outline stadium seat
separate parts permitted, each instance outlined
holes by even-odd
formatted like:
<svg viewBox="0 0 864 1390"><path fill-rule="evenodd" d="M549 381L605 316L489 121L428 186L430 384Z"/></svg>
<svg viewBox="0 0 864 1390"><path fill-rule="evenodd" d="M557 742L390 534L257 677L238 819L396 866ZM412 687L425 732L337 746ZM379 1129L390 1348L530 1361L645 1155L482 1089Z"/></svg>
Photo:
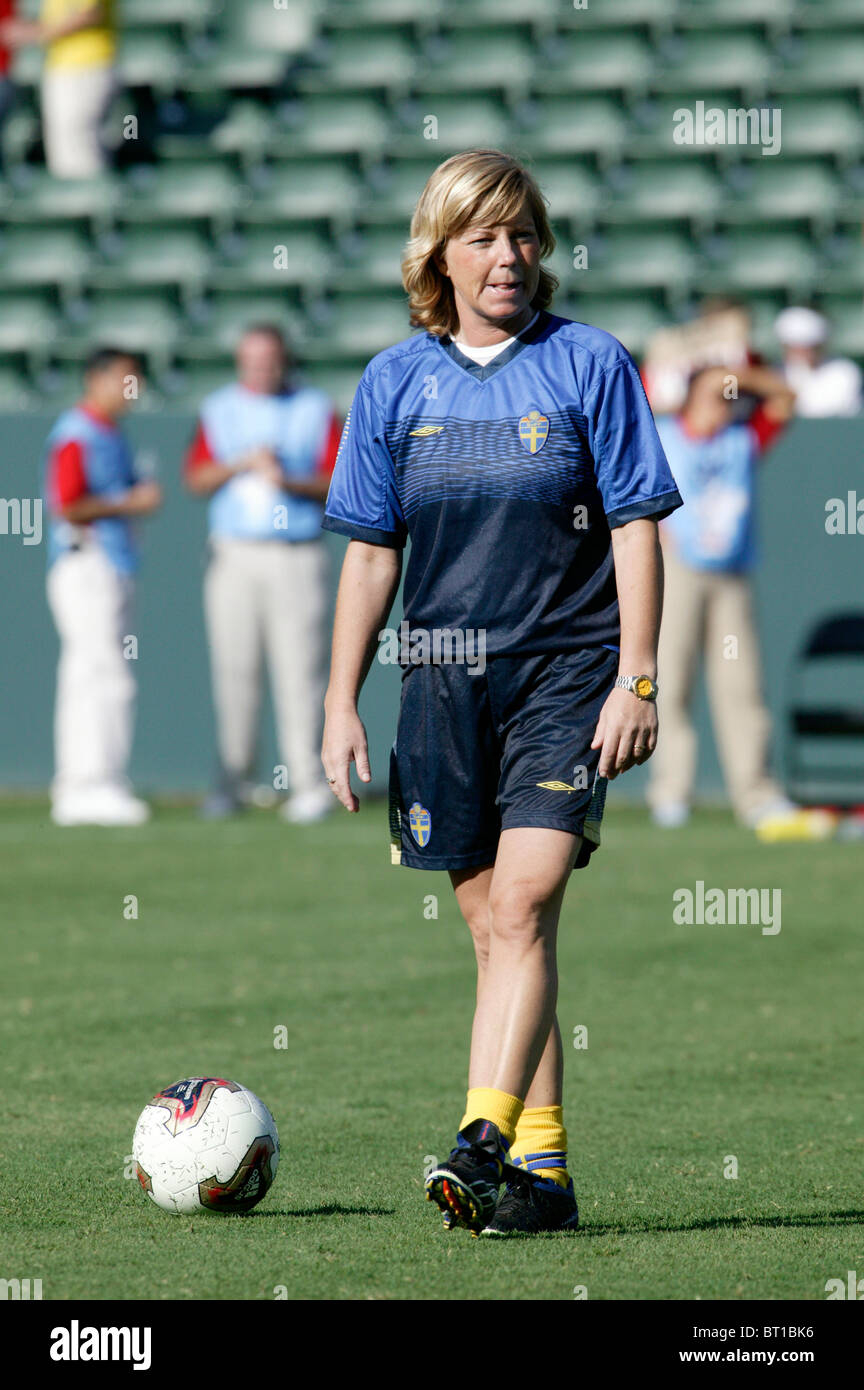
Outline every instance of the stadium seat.
<svg viewBox="0 0 864 1390"><path fill-rule="evenodd" d="M558 8L557 22L560 26L569 25L580 30L594 28L625 31L635 27L651 28L660 32L667 28L680 17L679 0L602 0L602 3L589 3L579 9L570 6Z"/></svg>
<svg viewBox="0 0 864 1390"><path fill-rule="evenodd" d="M473 98L454 95L446 89L437 91L428 91L419 99L400 108L398 125L387 148L388 154L421 157L429 154L436 164L449 155L471 147L501 147L508 144L511 136L511 124L501 103L490 97ZM435 132L430 136L423 134L427 130Z"/></svg>
<svg viewBox="0 0 864 1390"><path fill-rule="evenodd" d="M35 286L61 286L67 290L80 287L91 266L93 255L90 242L80 230L66 227L45 229L31 228L10 230L0 237L0 289L5 290Z"/></svg>
<svg viewBox="0 0 864 1390"><path fill-rule="evenodd" d="M333 283L341 290L371 290L377 288L399 289L401 285L401 261L408 235L408 226L404 223L397 227L365 227L346 238L335 261Z"/></svg>
<svg viewBox="0 0 864 1390"><path fill-rule="evenodd" d="M170 91L180 85L181 77L185 80L185 59L183 45L168 33L146 29L132 33L121 31L118 47L118 68L123 83L130 88L150 88L160 91Z"/></svg>
<svg viewBox="0 0 864 1390"><path fill-rule="evenodd" d="M344 294L334 296L326 305L322 302L304 349L304 357L318 361L350 358L368 361L375 353L410 335L407 302L404 296Z"/></svg>
<svg viewBox="0 0 864 1390"><path fill-rule="evenodd" d="M188 325L178 346L178 357L195 362L206 362L216 358L230 358L243 332L249 325L259 322L274 323L281 327L292 345L300 346L308 334L303 317L296 308L288 305L284 299L259 294L218 295L202 308L193 326Z"/></svg>
<svg viewBox="0 0 864 1390"><path fill-rule="evenodd" d="M559 20L562 8L560 0L533 0L529 7L524 0L445 0L441 17L448 28L462 25L478 27L482 25L501 27L534 25L538 24L550 26Z"/></svg>
<svg viewBox="0 0 864 1390"><path fill-rule="evenodd" d="M310 92L331 91L355 91L378 89L400 94L408 89L414 77L418 61L417 48L404 36L391 30L374 30L335 35L322 42L316 51L316 65L300 72L296 79L299 89Z"/></svg>
<svg viewBox="0 0 864 1390"><path fill-rule="evenodd" d="M273 88L280 84L291 61L308 48L317 29L317 18L314 8L305 0L288 0L277 8L270 0L234 0L222 8L222 18L215 41L199 49L196 61L184 75L184 86L197 91L257 89Z"/></svg>
<svg viewBox="0 0 864 1390"><path fill-rule="evenodd" d="M531 148L538 157L549 155L577 155L592 153L607 160L619 156L628 146L629 123L616 102L605 98L590 99L555 96L540 98L529 103L520 115L518 130L521 143Z"/></svg>
<svg viewBox="0 0 864 1390"><path fill-rule="evenodd" d="M829 265L823 268L819 286L821 290L855 296L857 302L853 306L858 314L863 313L861 297L864 292L864 245L860 232L854 240L847 240L836 245Z"/></svg>
<svg viewBox="0 0 864 1390"><path fill-rule="evenodd" d="M401 220L408 224L420 193L426 181L440 161L440 157L430 148L426 158L410 157L392 160L369 171L367 178L367 194L362 216L368 222L377 221L394 224Z"/></svg>
<svg viewBox="0 0 864 1390"><path fill-rule="evenodd" d="M276 122L263 103L249 98L243 98L234 103L225 117L212 131L208 142L213 152L222 155L236 155L245 160L261 159L276 142L274 133Z"/></svg>
<svg viewBox="0 0 864 1390"><path fill-rule="evenodd" d="M159 28L173 25L184 29L195 30L202 29L215 18L219 11L219 0L121 0L120 17L123 27L139 29L149 27Z"/></svg>
<svg viewBox="0 0 864 1390"><path fill-rule="evenodd" d="M135 289L147 286L179 286L187 293L200 290L207 278L213 258L209 242L200 233L188 228L180 230L148 227L127 229L111 238L108 253L92 271L89 278L90 284L97 289L122 289L125 284Z"/></svg>
<svg viewBox="0 0 864 1390"><path fill-rule="evenodd" d="M746 31L731 33L725 29L702 32L693 31L678 35L667 43L651 81L656 91L687 90L701 97L705 88L725 88L732 92L762 93L771 79L772 64L767 45L754 33Z"/></svg>
<svg viewBox="0 0 864 1390"><path fill-rule="evenodd" d="M247 224L330 220L334 226L347 225L363 198L362 183L347 160L317 159L313 162L293 158L278 162L256 183L254 196L243 208L242 221Z"/></svg>
<svg viewBox="0 0 864 1390"><path fill-rule="evenodd" d="M684 127L680 111L695 113L695 101L702 101L706 112L716 108L724 112L740 109L740 103L729 97L730 93L711 89L697 92L677 90L673 93L658 95L634 107L636 126L626 150L628 157L639 158L672 157L679 161L712 161L724 163L750 153L761 156L761 145L745 146L732 143L725 144L679 143L676 137Z"/></svg>
<svg viewBox="0 0 864 1390"><path fill-rule="evenodd" d="M82 360L94 346L107 342L152 356L157 363L168 360L180 335L181 316L169 299L152 292L136 295L120 291L96 293L92 298L78 321L65 323L52 346L56 355L65 360Z"/></svg>
<svg viewBox="0 0 864 1390"><path fill-rule="evenodd" d="M157 166L141 166L132 171L127 181L127 196L118 212L123 222L150 222L193 221L210 222L216 227L227 225L244 206L250 195L236 173L225 163L178 162Z"/></svg>
<svg viewBox="0 0 864 1390"><path fill-rule="evenodd" d="M847 354L860 359L864 357L864 307L859 296L858 302L850 302L848 291L838 295L828 294L821 297L820 307L828 319L831 327L828 349L829 354ZM864 275L859 271L859 292L864 283Z"/></svg>
<svg viewBox="0 0 864 1390"><path fill-rule="evenodd" d="M664 289L678 295L689 287L696 277L698 259L688 236L674 232L630 231L611 229L592 238L588 246L588 268L574 273L581 293L589 295L627 289Z"/></svg>
<svg viewBox="0 0 864 1390"><path fill-rule="evenodd" d="M312 94L290 104L285 115L284 128L275 132L276 139L282 141L285 154L290 157L354 152L367 158L374 158L385 146L389 131L389 119L377 100L364 96L349 97Z"/></svg>
<svg viewBox="0 0 864 1390"><path fill-rule="evenodd" d="M629 93L644 90L654 70L654 56L647 40L636 34L595 34L570 33L552 46L550 63L538 63L537 87L547 94L588 91L615 90Z"/></svg>
<svg viewBox="0 0 864 1390"><path fill-rule="evenodd" d="M709 264L701 277L700 288L709 293L739 292L743 293L774 289L792 294L808 293L818 276L819 262L807 236L767 227L766 228L729 231L707 248Z"/></svg>
<svg viewBox="0 0 864 1390"><path fill-rule="evenodd" d="M681 27L691 27L701 28L713 23L721 30L731 24L759 24L771 29L784 30L797 18L798 0L687 0L676 16L676 24Z"/></svg>
<svg viewBox="0 0 864 1390"><path fill-rule="evenodd" d="M259 290L267 288L274 294L288 287L316 288L327 283L333 272L334 253L329 239L310 229L288 228L281 222L265 228L247 227L228 240L223 258L213 269L210 280L214 288L222 290Z"/></svg>
<svg viewBox="0 0 864 1390"><path fill-rule="evenodd" d="M792 219L811 221L815 227L824 229L832 222L840 202L840 191L837 177L821 163L764 159L757 164L753 160L730 171L720 219L731 222L764 221Z"/></svg>
<svg viewBox="0 0 864 1390"><path fill-rule="evenodd" d="M653 334L669 324L669 315L651 299L628 294L619 298L607 298L592 295L583 297L555 299L552 311L577 322L584 322L613 334L633 354L641 354Z"/></svg>
<svg viewBox="0 0 864 1390"><path fill-rule="evenodd" d="M779 92L802 92L813 90L835 93L844 88L859 91L864 87L864 34L830 33L805 34L798 38L793 54L772 77L772 88Z"/></svg>
<svg viewBox="0 0 864 1390"><path fill-rule="evenodd" d="M323 20L328 30L345 25L354 30L361 25L386 23L410 25L419 30L435 25L446 10L451 0L423 0L423 5L418 5L416 0L329 0Z"/></svg>
<svg viewBox="0 0 864 1390"><path fill-rule="evenodd" d="M506 92L514 99L526 91L535 73L536 51L532 43L507 32L498 33L488 27L475 30L468 29L452 31L432 50L417 78L416 87L419 92Z"/></svg>
<svg viewBox="0 0 864 1390"><path fill-rule="evenodd" d="M826 97L814 98L784 96L782 103L782 145L783 157L821 155L843 162L859 158L864 150L864 116L854 100ZM758 149L752 149L743 153L759 155Z"/></svg>
<svg viewBox="0 0 864 1390"><path fill-rule="evenodd" d="M620 222L687 220L697 226L709 224L716 218L723 201L723 191L720 179L708 164L688 161L675 163L670 159L640 161L612 171L608 180L610 196L603 209L603 221Z"/></svg>
<svg viewBox="0 0 864 1390"><path fill-rule="evenodd" d="M58 222L65 222L105 226L112 221L121 203L122 191L120 182L111 176L82 180L60 180L53 178L46 170L28 171L26 177L17 181L3 207L3 216L10 221L37 225Z"/></svg>
<svg viewBox="0 0 864 1390"><path fill-rule="evenodd" d="M551 213L555 218L568 218L575 226L584 227L592 224L605 199L604 191L601 182L585 163L579 163L569 158L565 160L549 160L539 159L531 162L531 171L548 199Z"/></svg>
<svg viewBox="0 0 864 1390"><path fill-rule="evenodd" d="M56 311L44 296L33 295L2 295L0 299L0 353L8 354L12 353L37 357L44 356L52 346L55 339L59 317Z"/></svg>

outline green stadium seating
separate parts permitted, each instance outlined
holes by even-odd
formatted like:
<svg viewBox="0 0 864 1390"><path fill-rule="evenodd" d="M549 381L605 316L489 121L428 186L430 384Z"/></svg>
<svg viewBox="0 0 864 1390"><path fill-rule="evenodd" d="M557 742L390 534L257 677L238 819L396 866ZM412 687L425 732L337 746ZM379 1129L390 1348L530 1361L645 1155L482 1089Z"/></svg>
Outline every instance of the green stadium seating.
<svg viewBox="0 0 864 1390"><path fill-rule="evenodd" d="M585 164L569 159L549 160L540 159L532 161L531 170L548 200L551 213L556 218L568 218L579 227L591 225L604 203L604 195L599 179Z"/></svg>
<svg viewBox="0 0 864 1390"><path fill-rule="evenodd" d="M32 286L61 286L67 290L80 287L87 275L93 261L93 253L89 239L78 229L61 227L45 229L33 228L12 228L0 239L0 290L25 289Z"/></svg>
<svg viewBox="0 0 864 1390"><path fill-rule="evenodd" d="M348 239L342 255L338 256L332 282L341 290L360 290L380 288L398 289L402 286L401 261L408 235L408 226L404 224L396 228L366 227Z"/></svg>
<svg viewBox="0 0 864 1390"><path fill-rule="evenodd" d="M80 322L67 322L53 343L53 352L63 360L82 360L94 346L108 342L130 350L148 354L158 363L168 360L180 336L181 320L179 312L168 297L153 292L133 295L123 290L115 292L101 292L93 295Z"/></svg>
<svg viewBox="0 0 864 1390"><path fill-rule="evenodd" d="M864 33L856 35L840 32L811 34L799 39L795 54L772 77L772 88L779 92L802 92L813 90L835 93L843 88L859 91L864 87ZM864 19L864 5L862 5L862 19Z"/></svg>
<svg viewBox="0 0 864 1390"><path fill-rule="evenodd" d="M318 65L297 75L297 84L303 91L358 91L368 89L380 89L395 93L407 91L417 70L417 54L415 46L403 35L387 30L375 30L332 36L321 51Z"/></svg>
<svg viewBox="0 0 864 1390"><path fill-rule="evenodd" d="M304 357L319 361L361 357L367 361L377 352L407 336L410 332L406 298L402 296L344 294L334 296L327 306L322 305L304 349Z"/></svg>
<svg viewBox="0 0 864 1390"><path fill-rule="evenodd" d="M232 237L226 253L212 271L210 282L215 289L236 291L269 289L273 294L294 287L315 289L326 284L333 272L334 252L329 239L313 229L287 228L282 222L263 228L245 227L240 235Z"/></svg>
<svg viewBox="0 0 864 1390"><path fill-rule="evenodd" d="M312 93L293 103L286 117L284 130L275 133L287 156L338 154L352 152L370 159L378 155L386 145L390 123L380 103L366 96L316 95Z"/></svg>
<svg viewBox="0 0 864 1390"><path fill-rule="evenodd" d="M864 309L860 300L856 303L851 302L846 294L841 295L827 294L821 297L819 306L831 324L831 333L828 345L829 354L847 354L860 359L864 357Z"/></svg>
<svg viewBox="0 0 864 1390"><path fill-rule="evenodd" d="M529 5L523 0L445 0L441 18L448 28L461 25L478 27L483 24L498 27L536 25L550 25L560 18L562 7L560 0L535 0Z"/></svg>
<svg viewBox="0 0 864 1390"><path fill-rule="evenodd" d="M793 219L810 221L815 227L824 229L836 215L841 195L837 176L819 162L783 161L772 158L762 160L757 164L752 160L745 166L736 170L722 210L722 219L738 223L756 220L768 222Z"/></svg>
<svg viewBox="0 0 864 1390"><path fill-rule="evenodd" d="M0 295L0 354L16 354L40 357L45 355L55 340L59 319L58 313L43 295Z"/></svg>
<svg viewBox="0 0 864 1390"><path fill-rule="evenodd" d="M317 18L313 7L304 0L294 0L277 8L270 0L231 0L221 11L222 17L216 42L200 50L195 63L184 73L184 86L197 91L259 89L279 86L290 63L309 46L317 30Z"/></svg>
<svg viewBox="0 0 864 1390"><path fill-rule="evenodd" d="M249 195L238 176L227 164L188 162L178 162L158 166L142 166L134 170L127 182L127 195L117 213L122 221L155 223L178 221L210 222L215 226L227 225L242 210Z"/></svg>
<svg viewBox="0 0 864 1390"><path fill-rule="evenodd" d="M716 108L725 111L742 109L742 104L725 93L711 89L697 92L677 90L673 93L656 96L636 109L636 127L627 145L627 156L635 158L673 158L678 161L701 161L708 167L712 163L726 163L752 152L761 157L761 145L747 146L733 144L678 144L674 135L683 128L681 118L675 114L683 110L695 113L697 101L703 101L706 112ZM745 110L756 103L747 103Z"/></svg>
<svg viewBox="0 0 864 1390"><path fill-rule="evenodd" d="M669 315L651 299L628 294L619 298L607 298L592 295L576 298L562 298L557 295L552 307L554 312L578 322L585 322L611 333L620 340L632 354L641 354L654 333L669 324Z"/></svg>
<svg viewBox="0 0 864 1390"><path fill-rule="evenodd" d="M409 222L422 188L440 160L440 156L433 152L432 141L426 145L429 152L426 158L405 158L392 160L385 166L381 164L369 173L366 186L367 194L362 216L367 222L376 221L395 224L400 221Z"/></svg>
<svg viewBox="0 0 864 1390"><path fill-rule="evenodd" d="M652 81L656 91L688 89L700 97L704 88L722 88L747 94L763 92L771 78L772 64L767 46L756 34L747 31L731 32L725 29L703 32L692 31L678 36L656 69Z"/></svg>
<svg viewBox="0 0 864 1390"><path fill-rule="evenodd" d="M720 180L708 164L691 162L674 162L670 159L638 161L625 169L614 170L610 178L611 195L603 208L603 220L613 222L650 222L686 219L696 226L710 224L717 216L723 202L723 188Z"/></svg>
<svg viewBox="0 0 864 1390"><path fill-rule="evenodd" d="M512 127L502 103L490 97L473 98L456 95L446 89L425 92L421 98L400 113L398 125L387 147L387 154L422 157L429 154L436 164L449 155L471 147L503 147L510 142ZM437 130L436 138L426 138L423 130ZM434 117L437 127L430 124L427 117Z"/></svg>
<svg viewBox="0 0 864 1390"><path fill-rule="evenodd" d="M859 106L851 99L835 98L815 98L784 96L781 105L782 157L819 155L845 162L859 158L864 152L864 116ZM760 156L759 148L751 147L745 154Z"/></svg>
<svg viewBox="0 0 864 1390"><path fill-rule="evenodd" d="M338 414L344 420L352 403L365 363L362 355L353 365L349 363L335 367L326 362L302 361L298 378L305 384L323 391L330 397Z"/></svg>
<svg viewBox="0 0 864 1390"><path fill-rule="evenodd" d="M588 269L575 272L581 294L606 293L628 289L664 289L674 294L680 294L695 282L699 260L687 235L669 231L636 231L611 229L588 241Z"/></svg>
<svg viewBox="0 0 864 1390"><path fill-rule="evenodd" d="M392 23L408 25L421 30L435 25L447 8L449 0L423 0L422 5L418 5L417 0L328 0L322 20L328 30L344 26L355 29L368 24Z"/></svg>
<svg viewBox="0 0 864 1390"><path fill-rule="evenodd" d="M219 14L219 0L120 0L119 15L121 26L125 29L134 28L174 26L196 30L203 28Z"/></svg>
<svg viewBox="0 0 864 1390"><path fill-rule="evenodd" d="M738 292L744 294L774 289L793 295L808 293L818 276L819 260L806 235L766 227L735 230L726 233L709 252L709 265L700 277L700 288L707 293Z"/></svg>
<svg viewBox="0 0 864 1390"><path fill-rule="evenodd" d="M806 27L810 26L820 29L846 23L860 29L862 20L860 0L798 0L795 18L796 27Z"/></svg>
<svg viewBox="0 0 864 1390"><path fill-rule="evenodd" d="M275 164L264 181L257 185L255 195L243 208L242 219L245 224L291 222L297 223L329 220L334 226L347 225L363 198L363 185L347 160L317 159L313 162L292 158Z"/></svg>
<svg viewBox="0 0 864 1390"><path fill-rule="evenodd" d="M180 357L186 361L206 362L216 358L227 358L232 354L244 330L252 324L260 322L274 323L280 326L292 344L299 346L306 336L306 326L301 314L281 298L259 294L218 295L197 315L195 323L188 326L177 349Z"/></svg>
<svg viewBox="0 0 864 1390"><path fill-rule="evenodd" d="M213 254L208 242L199 232L189 229L153 229L149 227L127 229L113 238L109 254L90 272L89 283L97 289L122 289L124 285L137 289L147 286L178 286L188 293L201 288L207 279L213 260Z"/></svg>
<svg viewBox="0 0 864 1390"><path fill-rule="evenodd" d="M682 27L703 27L713 23L721 30L731 24L757 24L781 30L786 30L797 16L799 0L689 0L679 8L675 23Z"/></svg>
<svg viewBox="0 0 864 1390"><path fill-rule="evenodd" d="M834 252L831 263L824 269L820 278L820 289L855 297L857 302L854 306L858 312L862 312L862 295L864 295L864 245L859 231L858 237L851 241L841 242Z"/></svg>
<svg viewBox="0 0 864 1390"><path fill-rule="evenodd" d="M607 30L620 29L622 32L635 27L651 28L658 31L666 30L679 17L682 10L678 0L602 0L601 4L593 0L589 0L584 8L560 7L556 19L559 25L582 29L597 28Z"/></svg>
<svg viewBox="0 0 864 1390"><path fill-rule="evenodd" d="M629 148L629 122L617 103L611 99L552 96L533 101L521 119L518 129L520 145L532 149L539 158L548 155L578 155L591 153L608 160L619 156Z"/></svg>
<svg viewBox="0 0 864 1390"><path fill-rule="evenodd" d="M450 93L504 91L515 97L526 91L535 73L535 48L532 43L507 32L496 33L494 29L484 28L476 30L466 29L453 32L429 58L417 78L416 85L419 92L445 92Z"/></svg>
<svg viewBox="0 0 864 1390"><path fill-rule="evenodd" d="M169 34L145 29L134 33L121 32L118 47L118 66L122 82L129 87L149 87L157 90L170 91L179 85L184 77L185 61L184 50L181 44Z"/></svg>
<svg viewBox="0 0 864 1390"><path fill-rule="evenodd" d="M3 208L3 217L12 222L38 225L56 222L70 222L98 226L110 224L122 202L122 187L120 181L111 176L85 180L56 180L44 170L28 171L27 178L16 184Z"/></svg>
<svg viewBox="0 0 864 1390"><path fill-rule="evenodd" d="M547 64L537 64L537 86L548 94L588 91L615 90L634 93L645 89L654 71L654 56L646 39L637 34L571 33L554 45L552 60Z"/></svg>

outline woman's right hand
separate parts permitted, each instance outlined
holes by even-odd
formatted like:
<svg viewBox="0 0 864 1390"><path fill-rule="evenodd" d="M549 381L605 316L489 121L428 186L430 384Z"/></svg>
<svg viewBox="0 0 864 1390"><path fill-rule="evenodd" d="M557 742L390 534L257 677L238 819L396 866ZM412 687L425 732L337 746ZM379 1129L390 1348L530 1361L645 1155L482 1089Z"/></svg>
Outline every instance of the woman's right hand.
<svg viewBox="0 0 864 1390"><path fill-rule="evenodd" d="M359 802L350 785L350 764L355 762L360 780L368 783L371 778L366 731L355 707L327 711L322 746L322 763L332 791L349 812L359 811Z"/></svg>

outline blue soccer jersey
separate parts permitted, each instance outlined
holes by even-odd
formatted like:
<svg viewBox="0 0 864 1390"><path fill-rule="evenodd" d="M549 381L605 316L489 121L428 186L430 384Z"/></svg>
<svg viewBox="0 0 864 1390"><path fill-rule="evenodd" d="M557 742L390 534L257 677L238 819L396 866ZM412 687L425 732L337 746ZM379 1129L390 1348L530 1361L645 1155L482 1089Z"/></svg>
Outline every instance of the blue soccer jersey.
<svg viewBox="0 0 864 1390"><path fill-rule="evenodd" d="M472 362L449 339L423 332L373 357L363 374L343 431L323 523L325 528L355 539L397 548L412 540L404 587L405 618L413 630L485 630L485 651L489 656L576 650L619 642L619 620L610 529L638 518L666 516L681 504L635 364L625 348L607 332L541 311L536 321L485 367Z"/></svg>

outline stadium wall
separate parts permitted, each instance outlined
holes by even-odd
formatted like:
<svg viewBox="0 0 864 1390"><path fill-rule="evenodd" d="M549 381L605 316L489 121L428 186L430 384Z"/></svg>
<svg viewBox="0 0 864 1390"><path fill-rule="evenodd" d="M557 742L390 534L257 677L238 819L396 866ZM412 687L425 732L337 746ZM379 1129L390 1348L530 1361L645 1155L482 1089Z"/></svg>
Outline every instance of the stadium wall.
<svg viewBox="0 0 864 1390"><path fill-rule="evenodd" d="M139 701L132 777L143 794L198 792L208 784L213 766L213 727L201 595L206 556L205 505L184 493L180 464L194 424L189 417L140 414L128 421L129 438L166 487L166 505L157 519L141 526L143 557L137 618ZM787 704L790 661L811 623L833 611L864 610L864 535L826 533L826 502L854 493L864 501L864 421L797 421L767 458L760 475L761 564L756 581L768 694L778 739L782 739L782 716ZM9 531L10 501L40 496L40 458L52 417L37 414L0 416L3 466L0 475L0 591L2 595L2 652L3 716L0 731L0 788L36 790L47 786L52 769L51 726L57 643L44 595L45 537L36 545ZM399 697L399 670L375 662L363 695L362 712L369 731L375 788L383 792ZM700 688L697 711L702 753L698 791L705 798L719 797L723 789L708 727L705 694ZM261 741L261 777L268 782L278 758L269 710ZM614 789L616 795L640 796L647 772L636 768ZM334 592L345 542L328 534Z"/></svg>

